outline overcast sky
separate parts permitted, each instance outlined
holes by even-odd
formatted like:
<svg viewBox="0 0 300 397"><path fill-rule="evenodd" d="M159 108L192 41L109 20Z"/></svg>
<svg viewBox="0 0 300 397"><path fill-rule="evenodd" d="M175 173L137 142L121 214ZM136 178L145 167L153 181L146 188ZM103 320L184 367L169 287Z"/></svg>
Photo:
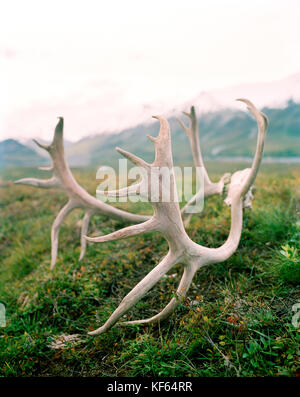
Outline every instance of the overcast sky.
<svg viewBox="0 0 300 397"><path fill-rule="evenodd" d="M131 125L148 114L151 119L152 105L163 113L170 105L175 107L203 91L244 83L265 82L281 79L300 72L300 0L252 0L247 2L238 0L149 0L103 1L97 0L67 1L59 0L43 1L25 0L19 1L11 0L2 3L0 21L0 138L39 136L48 140L58 116L65 116L65 135L67 139L76 140L83 136L107 130L112 131Z"/></svg>

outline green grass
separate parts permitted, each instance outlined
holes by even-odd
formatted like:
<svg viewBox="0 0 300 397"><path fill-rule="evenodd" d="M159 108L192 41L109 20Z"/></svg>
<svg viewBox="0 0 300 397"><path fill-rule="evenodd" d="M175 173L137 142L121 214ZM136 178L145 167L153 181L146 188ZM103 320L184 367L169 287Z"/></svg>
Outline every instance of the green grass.
<svg viewBox="0 0 300 397"><path fill-rule="evenodd" d="M55 190L47 191L30 187L13 185L9 180L33 174L33 169L9 170L1 176L8 181L0 181L0 248L1 254L0 277L0 301L6 304L7 326L0 329L0 376L263 376L300 376L300 329L292 326L293 304L300 302L299 273L300 228L299 223L300 171L295 168L281 165L275 169L267 164L258 176L253 211L245 210L243 235L238 249L230 259L223 263L203 268L197 274L188 295L168 321L158 326L115 327L101 336L85 337L87 331L102 325L122 299L139 280L149 272L167 251L167 244L159 234L149 234L125 240L103 244L89 244L84 261L78 262L80 247L80 223L83 213L79 210L69 216L61 229L58 261L54 272L49 272L50 254L50 229L55 216L66 201L64 194ZM224 206L221 197L212 197L206 200L204 211L193 217L188 232L192 239L198 243L211 247L219 246L225 241L230 226L229 209ZM175 277L165 277L124 318L131 319L150 317L162 309L172 296L182 274L182 267L178 265L168 273ZM76 333L84 335L82 343L59 350L52 350L49 346L52 336ZM108 233L122 227L122 223L99 216L94 216L89 234ZM93 194L96 188L95 172L90 170L76 170L75 175L79 182ZM141 213L150 211L149 206L130 203L122 204L122 208ZM209 170L215 177L222 171L209 163ZM231 170L239 165L230 165ZM47 175L40 171L34 174Z"/></svg>

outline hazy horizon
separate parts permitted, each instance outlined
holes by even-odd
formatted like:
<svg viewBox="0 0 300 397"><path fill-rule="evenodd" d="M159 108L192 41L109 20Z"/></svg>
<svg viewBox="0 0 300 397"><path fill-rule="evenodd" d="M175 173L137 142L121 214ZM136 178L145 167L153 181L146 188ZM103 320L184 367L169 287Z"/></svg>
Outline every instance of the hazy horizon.
<svg viewBox="0 0 300 397"><path fill-rule="evenodd" d="M289 88L300 93L299 78L297 87L282 87L279 94L275 83L293 76L300 77L300 5L298 1L290 0L283 1L255 0L248 4L235 0L202 2L198 1L170 1L145 3L134 0L126 1L92 1L64 2L55 0L47 4L32 0L25 2L14 0L6 4L0 18L0 61L3 72L0 76L0 139L13 138L25 139L37 137L48 140L51 136L58 116L65 116L65 138L74 141L96 133L120 130L150 119L153 111L163 114L177 108L199 96L203 92L212 93L212 100L229 102L227 88L246 84L253 86L251 99L260 107L274 98L274 103L287 96ZM262 89L254 90L257 84L265 84Z"/></svg>

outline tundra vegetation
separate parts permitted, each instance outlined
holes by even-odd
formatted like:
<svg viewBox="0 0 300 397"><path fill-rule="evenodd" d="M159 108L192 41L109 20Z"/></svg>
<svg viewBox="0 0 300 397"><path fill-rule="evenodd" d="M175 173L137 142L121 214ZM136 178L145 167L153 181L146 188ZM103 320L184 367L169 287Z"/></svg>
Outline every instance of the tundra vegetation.
<svg viewBox="0 0 300 397"><path fill-rule="evenodd" d="M243 228L238 248L219 258L209 258L209 266L202 267L190 277L189 269L182 274L182 263L186 258L172 261L172 265L150 290L140 294L140 300L128 310L110 317L122 299L154 269L168 251L168 244L157 231L157 225L136 237L124 240L106 238L105 244L90 244L83 261L84 246L82 229L86 232L85 224L89 223L89 234L94 240L105 241L99 234L108 235L127 226L125 222L143 221L152 215L151 204L130 202L114 205L120 209L111 212L93 211L87 221L86 205L74 205L79 210L72 212L60 227L60 251L57 257L57 236L52 232L52 271L49 271L49 253L51 249L49 226L65 203L65 191L53 189L43 190L15 184L11 182L21 177L44 179L45 170L11 169L2 172L0 242L1 253L0 284L0 300L6 305L6 327L0 328L0 374L6 376L59 375L74 376L299 376L299 352L300 329L292 323L294 305L300 301L300 259L299 190L300 174L299 167L284 165L264 165L255 182L257 188L252 210L239 207L252 182L239 195L229 194L230 201L236 201L243 218L238 220ZM245 168L245 165L207 163L208 185L218 187L215 193L205 201L204 211L186 220L186 240L200 247L210 247L214 253L224 246L231 226L230 217L234 211L224 205L223 185L226 180L223 170L233 172ZM72 170L78 183L92 196L96 189L95 170L80 169ZM88 323L91 334L101 334L63 343L59 349L52 349L51 340L59 335L86 334ZM154 321L135 323L137 318L153 319L165 307L171 307L166 322ZM182 276L183 284L188 279L189 294L175 292ZM123 314L130 326L110 328ZM112 322L103 330L95 330L111 318ZM171 250L175 246L165 230L159 230L166 233ZM158 159L158 138L154 141ZM136 225L129 228L137 231L141 226ZM189 115L193 126L193 110ZM54 165L54 179L58 175ZM156 214L161 211L157 203Z"/></svg>

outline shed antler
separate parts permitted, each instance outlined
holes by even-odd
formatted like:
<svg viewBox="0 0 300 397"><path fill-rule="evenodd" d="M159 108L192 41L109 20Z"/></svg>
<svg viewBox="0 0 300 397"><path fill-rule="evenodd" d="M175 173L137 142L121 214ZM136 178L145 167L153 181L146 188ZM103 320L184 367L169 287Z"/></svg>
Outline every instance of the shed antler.
<svg viewBox="0 0 300 397"><path fill-rule="evenodd" d="M120 324L136 324L160 322L169 316L177 306L179 298L186 295L197 270L206 265L225 261L236 251L241 237L243 214L243 202L256 177L262 158L265 138L268 121L265 115L257 110L249 100L238 99L246 104L258 123L258 137L256 151L251 169L247 169L241 172L235 177L230 185L226 203L231 204L231 225L229 235L225 243L218 248L208 248L197 244L190 239L186 232L182 221L180 209L176 197L176 187L173 169L170 130L167 120L161 117L157 117L160 122L160 131L157 138L149 137L155 146L155 160L153 164L149 164L137 157L120 149L116 149L134 163L143 168L145 174L136 189L136 194L147 195L154 209L154 215L147 222L122 229L117 232L104 236L86 239L93 242L103 242L132 236L151 231L157 231L163 234L169 244L169 252L153 270L133 288L109 318L104 325L89 334L93 335L100 334L108 330L117 323L120 318L134 305L174 266L180 263L184 268L183 275L177 290L177 297L172 299L164 309L152 318L141 320L125 322ZM147 191L149 185L146 176L156 178L160 181L158 185L151 184L156 199L159 191L159 201L154 200L152 194ZM162 169L168 169L170 178L167 182L162 176ZM170 202L163 201L163 195L166 191L170 193ZM121 190L123 194L134 194L131 188ZM108 195L117 196L120 192L111 190Z"/></svg>
<svg viewBox="0 0 300 397"><path fill-rule="evenodd" d="M40 169L54 172L52 177L46 180L33 178L25 178L15 181L16 184L30 185L47 189L52 188L57 188L63 190L67 195L69 199L66 205L61 209L52 226L51 235L52 250L51 251L51 270L55 266L58 248L58 238L60 226L68 214L76 208L81 208L85 210L81 231L81 246L80 261L83 257L86 249L86 240L84 237L87 233L90 220L94 214L99 213L113 218L131 222L140 222L149 219L149 217L140 215L132 214L122 210L113 207L100 201L92 196L77 183L73 176L65 158L63 140L63 119L61 116L55 129L54 136L51 144L47 146L41 144L35 140L37 145L48 152L52 160L52 166Z"/></svg>
<svg viewBox="0 0 300 397"><path fill-rule="evenodd" d="M204 197L208 197L215 194L222 194L223 192L225 183L229 182L230 178L230 173L225 173L217 183L211 182L205 167L202 156L201 152L199 136L199 131L198 122L194 106L192 106L190 112L191 113L183 112L189 119L189 126L186 126L179 118L177 120L187 135L191 146L194 164L196 168L200 169L203 174L204 188ZM202 191L195 194L181 210L181 212L184 218L184 222L185 226L188 226L192 216L192 213L187 213L187 209L194 204L202 193Z"/></svg>

